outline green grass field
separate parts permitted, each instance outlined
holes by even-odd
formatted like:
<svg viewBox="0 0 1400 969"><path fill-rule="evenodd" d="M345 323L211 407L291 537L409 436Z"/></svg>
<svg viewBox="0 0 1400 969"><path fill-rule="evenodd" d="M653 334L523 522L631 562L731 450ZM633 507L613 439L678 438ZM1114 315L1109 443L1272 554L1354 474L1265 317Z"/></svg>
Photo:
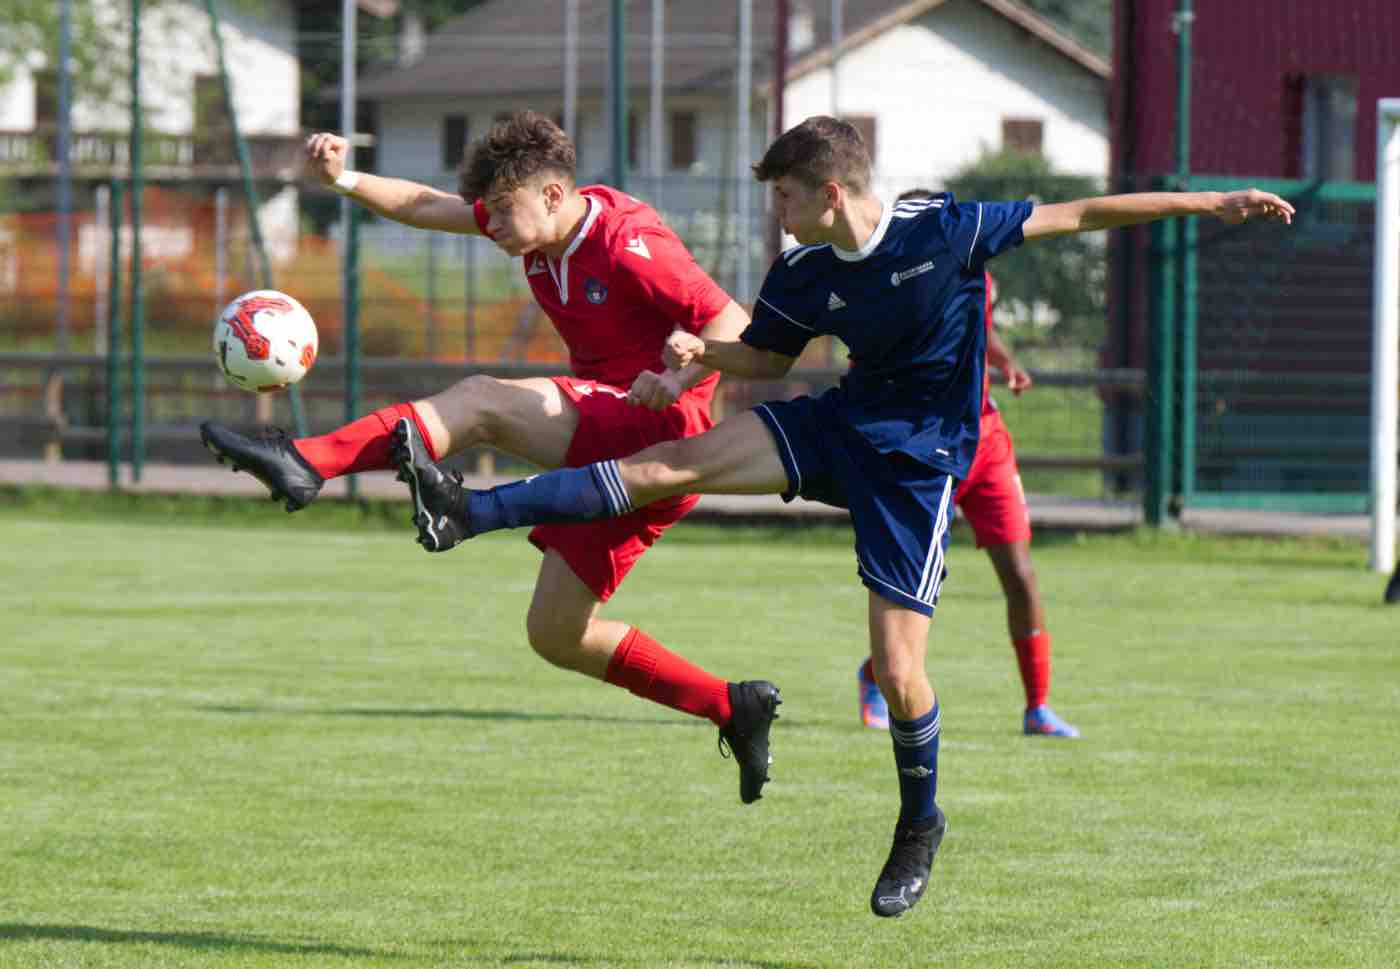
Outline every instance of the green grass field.
<svg viewBox="0 0 1400 969"><path fill-rule="evenodd" d="M606 614L633 622L721 675L774 678L787 699L774 734L774 779L760 804L740 806L734 764L716 755L714 729L538 661L523 640L522 619L539 556L517 535L494 537L441 557L426 557L402 530L315 507L294 521L262 503L220 518L189 505L31 504L0 501L0 832L0 967L686 967L690 969L854 969L858 967L1393 967L1400 944L1399 611L1383 607L1359 545L1132 536L1043 540L1035 552L1057 645L1055 705L1086 732L1080 743L1019 737L1019 689L991 567L960 537L932 637L929 664L945 705L940 797L951 823L928 896L909 918L883 923L866 910L898 806L888 738L857 726L853 674L865 648L865 598L844 533L677 528L638 568Z"/></svg>

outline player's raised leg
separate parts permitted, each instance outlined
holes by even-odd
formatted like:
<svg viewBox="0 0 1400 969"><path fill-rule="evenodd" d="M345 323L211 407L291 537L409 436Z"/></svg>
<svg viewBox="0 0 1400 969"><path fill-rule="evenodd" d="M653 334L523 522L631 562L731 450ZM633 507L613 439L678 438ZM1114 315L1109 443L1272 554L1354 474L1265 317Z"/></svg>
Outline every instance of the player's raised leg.
<svg viewBox="0 0 1400 969"><path fill-rule="evenodd" d="M601 599L577 574L558 549L546 549L526 622L529 640L534 651L550 663L628 690L636 696L714 723L739 766L741 800L747 804L759 799L770 767L769 733L781 699L778 689L768 681L727 682L673 652L635 626L598 617Z"/></svg>
<svg viewBox="0 0 1400 969"><path fill-rule="evenodd" d="M551 379L503 380L484 375L472 375L431 398L388 406L320 436L296 439L275 427L256 437L247 437L222 424L210 422L201 425L201 441L224 462L250 473L267 485L274 499L284 500L288 511L300 510L314 499L326 480L355 472L392 469L392 433L399 420L412 422L426 451L435 461L473 445L489 444L547 468L561 464L579 421L575 409Z"/></svg>
<svg viewBox="0 0 1400 969"><path fill-rule="evenodd" d="M877 916L900 916L920 900L926 890L932 863L946 828L946 818L935 803L940 727L940 708L924 667L930 616L904 607L872 591L869 595L869 616L873 671L889 706L891 735L899 781L901 806L890 853L871 895L871 909Z"/></svg>
<svg viewBox="0 0 1400 969"><path fill-rule="evenodd" d="M782 493L790 484L773 435L752 411L726 419L702 435L656 444L626 458L596 462L583 467L562 469L484 491L471 491L433 466L434 457L426 447L414 447L413 440L418 431L413 422L400 420L397 452L400 471L414 495L420 543L430 551L445 551L464 539L490 531L546 523L579 522L620 516L658 500L685 494L749 494Z"/></svg>
<svg viewBox="0 0 1400 969"><path fill-rule="evenodd" d="M1026 706L1023 718L1023 731L1026 735L1076 738L1080 736L1079 730L1059 717L1047 704L1051 678L1051 637L1046 628L1046 619L1031 558L1029 540L987 546L987 551L1003 589L1007 605L1007 622L1025 692Z"/></svg>

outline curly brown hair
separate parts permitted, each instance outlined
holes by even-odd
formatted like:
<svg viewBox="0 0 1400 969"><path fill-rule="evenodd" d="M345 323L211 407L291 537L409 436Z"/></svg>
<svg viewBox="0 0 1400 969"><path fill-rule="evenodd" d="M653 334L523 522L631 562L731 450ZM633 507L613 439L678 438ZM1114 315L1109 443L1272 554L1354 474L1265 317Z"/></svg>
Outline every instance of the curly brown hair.
<svg viewBox="0 0 1400 969"><path fill-rule="evenodd" d="M848 122L829 116L813 116L785 132L775 140L758 163L753 166L754 177L760 182L768 182L784 176L790 176L814 190L829 181L839 182L856 193L864 194L870 186L871 162L869 153L858 130Z"/></svg>
<svg viewBox="0 0 1400 969"><path fill-rule="evenodd" d="M565 132L547 116L531 111L520 111L493 125L489 132L473 145L469 160L460 173L459 193L469 201L484 197L492 192L511 191L543 172L555 174L567 179L570 185L574 183L577 157L574 144Z"/></svg>

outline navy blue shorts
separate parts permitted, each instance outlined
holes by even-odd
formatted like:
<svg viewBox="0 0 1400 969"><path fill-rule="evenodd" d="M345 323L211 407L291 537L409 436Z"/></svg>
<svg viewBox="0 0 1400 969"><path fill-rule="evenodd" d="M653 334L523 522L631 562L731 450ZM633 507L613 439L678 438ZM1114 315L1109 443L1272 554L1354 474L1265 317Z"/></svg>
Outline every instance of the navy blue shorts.
<svg viewBox="0 0 1400 969"><path fill-rule="evenodd" d="M945 560L954 508L957 479L901 453L880 453L846 425L832 393L761 404L754 409L773 435L790 484L783 499L798 497L849 509L855 533L859 577L868 588L894 604L932 616L946 572Z"/></svg>

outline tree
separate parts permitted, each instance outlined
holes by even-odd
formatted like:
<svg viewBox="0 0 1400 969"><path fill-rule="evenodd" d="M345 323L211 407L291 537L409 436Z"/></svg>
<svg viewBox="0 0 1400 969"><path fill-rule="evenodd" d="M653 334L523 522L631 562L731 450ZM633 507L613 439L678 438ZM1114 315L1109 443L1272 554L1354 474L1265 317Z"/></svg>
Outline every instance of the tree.
<svg viewBox="0 0 1400 969"><path fill-rule="evenodd" d="M109 102L116 97L125 78L126 19L117 8L84 0L70 0L70 18L72 88L98 101ZM52 71L56 66L59 44L61 0L0 0L0 58L0 88L12 81L20 65Z"/></svg>
<svg viewBox="0 0 1400 969"><path fill-rule="evenodd" d="M1094 52L1105 57L1111 56L1113 15L1112 0L1021 0L1024 4Z"/></svg>
<svg viewBox="0 0 1400 969"><path fill-rule="evenodd" d="M1010 336L1017 345L1032 342L1094 347L1103 339L1105 323L1107 264L1103 239L1091 235L1073 234L1020 247L996 259L992 267L997 287L998 308L996 315L999 324L1009 324ZM948 180L945 186L960 199L1065 201L1102 194L1102 187L1096 178L1058 174L1041 154L1006 151L985 154Z"/></svg>

